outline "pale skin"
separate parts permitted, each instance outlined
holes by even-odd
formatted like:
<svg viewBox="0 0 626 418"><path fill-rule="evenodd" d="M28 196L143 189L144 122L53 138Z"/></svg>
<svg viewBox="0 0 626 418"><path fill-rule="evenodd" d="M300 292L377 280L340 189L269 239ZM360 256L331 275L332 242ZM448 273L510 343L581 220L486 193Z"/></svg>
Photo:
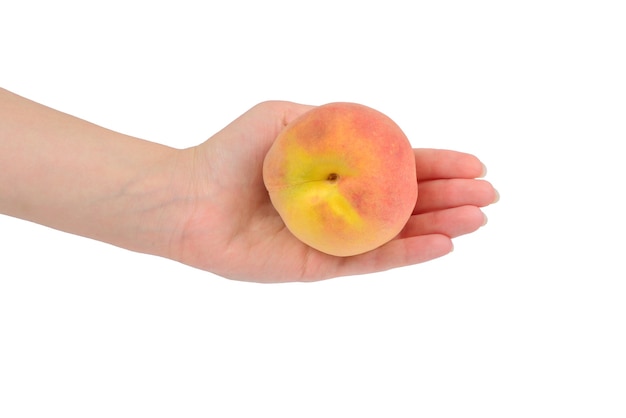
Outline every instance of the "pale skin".
<svg viewBox="0 0 626 418"><path fill-rule="evenodd" d="M452 249L452 238L475 231L487 222L481 208L498 201L498 194L489 182L479 178L485 175L484 165L473 155L454 151L430 149L415 149L419 194L413 214L403 231L392 241L370 252L352 257L335 257L321 253L298 241L286 228L270 201L262 179L262 162L275 137L287 123L313 106L277 101L259 103L201 145L185 149L176 149L109 130L31 101L0 88L0 213L105 242L130 250L164 257L232 279L259 282L315 281L334 277L370 273L425 262L449 253Z"/></svg>

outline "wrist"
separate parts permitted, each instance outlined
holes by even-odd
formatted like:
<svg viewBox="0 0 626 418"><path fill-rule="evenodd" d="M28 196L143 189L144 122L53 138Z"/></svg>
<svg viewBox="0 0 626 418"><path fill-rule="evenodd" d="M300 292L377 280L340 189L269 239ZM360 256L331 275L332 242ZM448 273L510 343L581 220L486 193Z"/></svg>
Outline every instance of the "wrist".
<svg viewBox="0 0 626 418"><path fill-rule="evenodd" d="M189 150L182 150L165 147L161 145L149 143L140 164L136 164L128 178L120 184L118 191L109 201L108 208L103 207L106 213L101 212L97 219L105 219L109 225L100 231L101 235L92 237L133 251L172 258L173 245L179 238L181 227L188 215L190 204L190 198L187 194L191 183L191 177L189 159L193 158Z"/></svg>

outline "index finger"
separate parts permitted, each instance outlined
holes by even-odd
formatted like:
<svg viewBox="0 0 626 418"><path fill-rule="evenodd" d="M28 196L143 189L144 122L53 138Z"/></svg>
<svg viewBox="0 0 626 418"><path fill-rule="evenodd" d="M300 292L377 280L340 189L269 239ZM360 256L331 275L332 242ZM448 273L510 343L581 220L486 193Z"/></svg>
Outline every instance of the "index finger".
<svg viewBox="0 0 626 418"><path fill-rule="evenodd" d="M416 164L416 170L418 181L440 179L461 178L470 179L482 177L486 174L486 169L484 165L478 158L471 154L456 151L437 149L414 149L415 160Z"/></svg>

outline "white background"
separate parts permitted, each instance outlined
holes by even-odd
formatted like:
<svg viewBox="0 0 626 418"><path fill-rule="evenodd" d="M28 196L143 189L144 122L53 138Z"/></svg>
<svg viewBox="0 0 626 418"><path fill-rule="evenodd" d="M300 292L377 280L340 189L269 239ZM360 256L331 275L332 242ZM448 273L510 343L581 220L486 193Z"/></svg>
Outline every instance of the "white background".
<svg viewBox="0 0 626 418"><path fill-rule="evenodd" d="M393 117L417 147L449 148L477 154L489 168L488 178L500 192L502 201L486 210L490 223L474 234L456 239L454 253L432 262L388 272L310 284L263 285L234 282L160 258L138 254L0 215L0 417L467 417L626 417L626 294L623 145L626 139L626 16L618 1L339 1L86 2L2 1L0 8L0 85L19 94L117 131L177 147L199 144L257 102L275 98L317 105L338 100L364 103Z"/></svg>

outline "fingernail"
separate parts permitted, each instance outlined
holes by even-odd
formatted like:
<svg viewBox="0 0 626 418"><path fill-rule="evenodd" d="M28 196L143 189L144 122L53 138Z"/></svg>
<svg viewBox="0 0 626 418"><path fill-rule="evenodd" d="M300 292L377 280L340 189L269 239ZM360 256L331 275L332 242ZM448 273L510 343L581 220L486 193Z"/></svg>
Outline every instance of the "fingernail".
<svg viewBox="0 0 626 418"><path fill-rule="evenodd" d="M479 177L480 178L482 178L486 176L487 172L487 168L484 163L481 163L482 167L482 171Z"/></svg>
<svg viewBox="0 0 626 418"><path fill-rule="evenodd" d="M488 223L488 218L484 212L483 214L483 222L481 226L481 227L484 226Z"/></svg>
<svg viewBox="0 0 626 418"><path fill-rule="evenodd" d="M499 192L495 189L494 188L495 196L495 197L492 203L496 203L500 200L500 196Z"/></svg>

